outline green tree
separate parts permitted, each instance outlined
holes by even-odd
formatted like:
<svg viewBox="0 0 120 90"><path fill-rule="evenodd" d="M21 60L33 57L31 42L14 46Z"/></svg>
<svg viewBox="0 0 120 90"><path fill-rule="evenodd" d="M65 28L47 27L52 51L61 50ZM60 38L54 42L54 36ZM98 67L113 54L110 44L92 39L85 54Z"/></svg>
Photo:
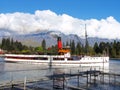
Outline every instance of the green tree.
<svg viewBox="0 0 120 90"><path fill-rule="evenodd" d="M89 46L89 53L90 57L91 55L95 55L95 53L93 47Z"/></svg>
<svg viewBox="0 0 120 90"><path fill-rule="evenodd" d="M94 51L96 54L100 53L100 50L97 42L95 42L94 47L93 46Z"/></svg>
<svg viewBox="0 0 120 90"><path fill-rule="evenodd" d="M35 50L35 51L39 52L43 52L43 47L39 46L40 47L36 47Z"/></svg>
<svg viewBox="0 0 120 90"><path fill-rule="evenodd" d="M4 38L2 39L1 48L5 50L6 48L6 39Z"/></svg>
<svg viewBox="0 0 120 90"><path fill-rule="evenodd" d="M14 42L12 37L10 44L11 49L9 50L14 50Z"/></svg>
<svg viewBox="0 0 120 90"><path fill-rule="evenodd" d="M82 49L80 43L77 43L76 48L75 50L77 55L80 55L82 53Z"/></svg>
<svg viewBox="0 0 120 90"><path fill-rule="evenodd" d="M2 49L12 53L12 52L16 53L14 52L19 52L23 50L24 48L25 50L24 45L21 44L23 43L16 41L18 40L14 41L13 39L7 38L3 38L2 40L1 47ZM28 48L27 45L26 47Z"/></svg>
<svg viewBox="0 0 120 90"><path fill-rule="evenodd" d="M75 54L75 44L74 39L71 44L71 53L74 54Z"/></svg>
<svg viewBox="0 0 120 90"><path fill-rule="evenodd" d="M66 42L66 46L69 46L69 44L67 40Z"/></svg>
<svg viewBox="0 0 120 90"><path fill-rule="evenodd" d="M105 50L105 46L106 48L105 43L106 42L100 42L99 47L100 49L99 50L101 54L103 54Z"/></svg>
<svg viewBox="0 0 120 90"><path fill-rule="evenodd" d="M111 57L115 58L116 56L116 51L114 47L112 47L111 53Z"/></svg>
<svg viewBox="0 0 120 90"><path fill-rule="evenodd" d="M117 55L116 56L117 49L116 51L117 44L115 40L114 41L112 48L112 57L116 57Z"/></svg>
<svg viewBox="0 0 120 90"><path fill-rule="evenodd" d="M46 50L46 43L45 39L43 39L42 44L43 51L44 50Z"/></svg>
<svg viewBox="0 0 120 90"><path fill-rule="evenodd" d="M120 57L120 42L117 42L116 45L116 53L117 57Z"/></svg>

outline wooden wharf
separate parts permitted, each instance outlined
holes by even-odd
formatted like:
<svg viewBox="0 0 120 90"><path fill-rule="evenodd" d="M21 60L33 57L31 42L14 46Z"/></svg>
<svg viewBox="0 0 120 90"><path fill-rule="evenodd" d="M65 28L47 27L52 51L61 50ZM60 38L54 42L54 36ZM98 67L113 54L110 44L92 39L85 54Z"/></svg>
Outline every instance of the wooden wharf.
<svg viewBox="0 0 120 90"><path fill-rule="evenodd" d="M77 73L64 73L60 72L62 73L55 73L54 71L52 75L45 76L44 78L38 78L37 80L35 79L31 79L29 80L25 78L24 81L14 81L8 82L1 84L0 85L0 89L3 88L20 88L18 89L12 89L15 90L31 90L31 88L27 88L26 85L26 84L30 83L34 83L44 81L51 81L52 85L52 89L47 89L50 90L54 89L56 90L58 88L62 90L66 90L66 88L72 90L85 90L90 87L91 84L94 84L99 81L100 83L107 84L119 85L120 87L120 80L117 80L120 78L120 74L113 73L109 72L105 72L98 70L93 69L95 70L93 70L89 69L91 70L83 71L79 71L79 69ZM71 85L69 84L69 80L73 79L74 77L76 81L76 85ZM84 78L85 82L84 80L84 85L81 85L81 78ZM107 80L106 78L107 76Z"/></svg>
<svg viewBox="0 0 120 90"><path fill-rule="evenodd" d="M74 90L74 89L77 90L83 90L87 88L89 88L87 87L91 84L95 84L97 81L101 81L99 82L106 84L104 83L118 85L120 86L120 80L118 83L116 79L117 77L120 78L120 74L111 73L109 72L105 72L98 70L88 70L90 71L85 71L72 74L70 73L71 74L67 73L56 74L56 73L50 76L48 76L49 78L53 80L53 89L55 87L56 89L56 82L62 81L62 87L60 87L64 89L62 90L66 90L63 88L65 88L65 84L64 84L66 80L66 78L69 79L67 78L76 77L77 75L76 81L77 79L77 87L75 86L70 85L72 86L68 85L67 84L67 88L73 89ZM86 84L84 88L80 87L80 82L79 81L81 80L78 80L82 77L82 78L86 78ZM106 77L107 75L108 79L106 81ZM59 88L59 85L58 86Z"/></svg>

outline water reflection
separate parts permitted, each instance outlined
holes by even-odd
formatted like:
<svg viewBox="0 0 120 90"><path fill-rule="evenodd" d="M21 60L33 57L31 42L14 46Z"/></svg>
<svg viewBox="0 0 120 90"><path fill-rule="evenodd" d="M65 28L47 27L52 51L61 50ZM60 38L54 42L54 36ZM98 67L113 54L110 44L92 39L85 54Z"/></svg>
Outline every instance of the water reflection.
<svg viewBox="0 0 120 90"><path fill-rule="evenodd" d="M6 65L2 62L0 62L0 73L1 75L4 71L4 65Z"/></svg>
<svg viewBox="0 0 120 90"><path fill-rule="evenodd" d="M24 80L24 77L27 77L27 79L32 79L32 78L36 79L50 75L52 75L54 73L58 74L63 73L75 73L79 71L90 70L90 67L78 67L62 66L48 66L37 64L25 64L21 63L23 64L17 63L7 63L3 62L3 58L0 58L0 83L5 82L3 81L19 80ZM120 73L119 69L120 67L120 61L116 60L110 60L110 72ZM98 68L99 70L99 67Z"/></svg>
<svg viewBox="0 0 120 90"><path fill-rule="evenodd" d="M4 70L5 65L4 60L3 58L0 58L0 76L4 74L5 73Z"/></svg>

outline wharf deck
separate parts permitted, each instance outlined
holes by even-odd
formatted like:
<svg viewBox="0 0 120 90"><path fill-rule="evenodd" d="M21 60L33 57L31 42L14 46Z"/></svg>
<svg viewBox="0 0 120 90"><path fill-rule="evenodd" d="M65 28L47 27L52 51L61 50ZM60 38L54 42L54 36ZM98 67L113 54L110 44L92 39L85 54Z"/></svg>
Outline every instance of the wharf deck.
<svg viewBox="0 0 120 90"><path fill-rule="evenodd" d="M104 72L96 70L90 70L92 71L88 71L80 72L72 74L66 73L56 74L56 73L52 75L46 76L51 79L56 78L60 78L67 77L65 78L69 77L80 76L87 76L89 74L94 75L98 75ZM108 74L107 72L106 74Z"/></svg>

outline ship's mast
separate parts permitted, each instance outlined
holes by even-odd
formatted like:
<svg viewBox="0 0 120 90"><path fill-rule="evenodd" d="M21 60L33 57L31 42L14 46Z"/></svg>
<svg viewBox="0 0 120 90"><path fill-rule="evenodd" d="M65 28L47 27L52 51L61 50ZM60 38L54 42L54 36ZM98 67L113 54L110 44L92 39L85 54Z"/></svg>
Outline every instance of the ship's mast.
<svg viewBox="0 0 120 90"><path fill-rule="evenodd" d="M85 54L89 53L88 52L88 42L87 38L88 34L87 36L86 24L85 25Z"/></svg>

